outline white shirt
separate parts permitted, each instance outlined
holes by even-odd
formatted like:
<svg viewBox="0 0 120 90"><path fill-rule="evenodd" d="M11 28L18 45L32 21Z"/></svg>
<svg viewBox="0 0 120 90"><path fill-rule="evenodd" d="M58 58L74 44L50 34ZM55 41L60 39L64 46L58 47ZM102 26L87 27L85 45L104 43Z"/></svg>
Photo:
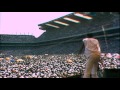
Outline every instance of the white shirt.
<svg viewBox="0 0 120 90"><path fill-rule="evenodd" d="M93 38L87 38L83 39L83 40L85 47L85 54L88 58L89 56L92 52L101 52L100 46L98 40Z"/></svg>

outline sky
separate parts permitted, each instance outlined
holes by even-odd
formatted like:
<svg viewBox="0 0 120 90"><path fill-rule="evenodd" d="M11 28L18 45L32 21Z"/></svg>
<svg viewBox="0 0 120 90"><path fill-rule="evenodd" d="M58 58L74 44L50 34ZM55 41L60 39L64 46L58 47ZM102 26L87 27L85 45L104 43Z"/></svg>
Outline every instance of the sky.
<svg viewBox="0 0 120 90"><path fill-rule="evenodd" d="M35 35L33 36L38 37L44 33L44 31L39 29L38 24L44 23L55 19L68 14L73 13L71 12L0 12L0 34L11 34L15 35L13 34L22 35Z"/></svg>

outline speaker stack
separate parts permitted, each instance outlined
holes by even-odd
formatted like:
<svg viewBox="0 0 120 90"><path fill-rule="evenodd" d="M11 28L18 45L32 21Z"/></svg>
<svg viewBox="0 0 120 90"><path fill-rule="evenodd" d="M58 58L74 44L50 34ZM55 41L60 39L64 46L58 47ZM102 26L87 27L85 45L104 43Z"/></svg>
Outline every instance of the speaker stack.
<svg viewBox="0 0 120 90"><path fill-rule="evenodd" d="M120 69L104 69L103 78L120 78Z"/></svg>

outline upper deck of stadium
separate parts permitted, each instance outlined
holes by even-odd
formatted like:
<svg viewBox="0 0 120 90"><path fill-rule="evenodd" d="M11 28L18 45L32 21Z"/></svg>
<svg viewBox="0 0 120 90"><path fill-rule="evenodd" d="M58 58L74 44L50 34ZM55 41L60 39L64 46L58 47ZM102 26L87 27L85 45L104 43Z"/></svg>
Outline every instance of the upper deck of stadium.
<svg viewBox="0 0 120 90"><path fill-rule="evenodd" d="M35 54L40 53L71 53L75 52L79 48L82 38L84 38L87 33L93 33L95 37L96 38L100 40L101 44L102 48L101 46L103 52L119 52L119 45L120 35L119 31L120 31L119 23L120 19L119 17L119 13L115 12L103 12L85 13L83 11L83 15L85 16L89 16L89 18L91 17L91 19L84 19L86 18L79 17L74 15L75 13L70 14L51 21L38 25L44 30L46 30L46 32L40 36L41 37L36 38L30 35L0 35L0 46L2 50L8 49L12 50L11 49L15 50L19 48L20 50L28 50L28 52L31 50L35 49L35 52L31 51L31 52ZM63 20L64 17L67 18L69 18L67 17L74 19L80 22L77 22L65 20L67 22L63 22L66 23L70 25L55 24L55 25L59 25L60 28L56 28L49 25L54 23L54 21L57 21ZM107 46L109 45L108 51L106 50L106 46ZM105 39L106 39L108 43L107 45ZM24 54L25 51L23 51ZM62 22L64 21L60 21Z"/></svg>
<svg viewBox="0 0 120 90"><path fill-rule="evenodd" d="M110 21L114 19L118 19L119 17L119 13L117 12L76 12L69 14L53 20L51 21L45 22L47 23L38 24L38 26L44 30L52 30L50 29L54 30L52 29L58 29L56 30L62 29L66 27L70 28L69 27L69 26L73 26L75 24L81 25L80 27L85 24L87 24L95 22L99 20L99 22L101 22L104 26L104 22L103 21L105 20Z"/></svg>
<svg viewBox="0 0 120 90"><path fill-rule="evenodd" d="M46 30L47 31L38 38L34 38L33 36L29 35L0 35L0 42L3 43L38 43L61 40L67 39L75 37L82 37L87 33L89 32L94 33L98 37L101 35L103 35L104 38L103 28L107 33L105 34L110 34L110 36L114 36L119 34L119 20L120 22L119 13L117 12L76 12L69 14L45 23L39 24L38 26L44 30Z"/></svg>

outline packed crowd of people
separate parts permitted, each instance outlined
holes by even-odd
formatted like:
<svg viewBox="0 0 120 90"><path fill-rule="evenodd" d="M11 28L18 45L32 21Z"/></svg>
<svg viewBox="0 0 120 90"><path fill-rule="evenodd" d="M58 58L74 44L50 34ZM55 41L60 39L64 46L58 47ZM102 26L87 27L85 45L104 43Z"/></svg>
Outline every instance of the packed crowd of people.
<svg viewBox="0 0 120 90"><path fill-rule="evenodd" d="M30 43L34 43L35 39L35 37L31 35L12 35L4 34L0 34L0 41L3 43L27 43L25 42Z"/></svg>
<svg viewBox="0 0 120 90"><path fill-rule="evenodd" d="M77 75L80 75L80 79L83 75L83 73L85 69L85 63L87 59L88 58L85 58L84 54L65 54L58 55L56 54L52 55L47 54L41 55L24 55L20 56L6 55L2 53L0 55L0 78L66 78ZM113 68L117 69L120 68L120 55L116 53L112 54L110 53L106 54L102 53L101 56L101 60L103 60L103 63L105 67L100 67L100 69L109 68L107 69Z"/></svg>
<svg viewBox="0 0 120 90"><path fill-rule="evenodd" d="M105 68L108 69L120 69L120 55L117 53L112 53L114 54L108 53L102 53L101 56L101 60L103 60L104 68L105 70ZM103 67L102 66L102 68L103 68Z"/></svg>
<svg viewBox="0 0 120 90"><path fill-rule="evenodd" d="M99 64L99 68L100 70L109 69L113 68L116 69L120 68L120 53L119 47L120 43L119 41L120 39L116 34L117 31L119 35L119 20L120 22L119 14L112 14L104 13L102 14L98 14L98 16L95 16L96 19L82 21L82 22L83 23L70 25L69 27L61 28L58 30L49 30L37 38L31 35L0 35L0 50L2 53L0 52L0 78L66 78L77 75L83 76L83 73L85 69L85 63L87 59L84 54L78 54L78 52L77 52L81 45L81 38L83 38L84 34L88 33L89 32L93 32L100 37L101 33L102 32L103 33L103 27L106 31L106 34L105 34L100 38L97 39L100 41L101 51L103 52L101 55L101 60L103 61L104 67ZM112 34L114 34L114 37L109 38L108 36ZM76 35L81 35L81 37L76 39ZM102 31L101 32L95 33L97 31ZM71 40L67 37L71 37L72 36ZM53 42L52 40L57 40ZM67 41L65 40L69 41L71 42L65 42ZM116 29L111 29L111 28L115 28ZM106 30L109 29L111 30ZM114 31L115 33L112 32ZM109 52L111 53L106 53Z"/></svg>
<svg viewBox="0 0 120 90"><path fill-rule="evenodd" d="M39 55L43 54L47 54L45 53L50 54L68 54L72 53L76 54L79 52L77 52L79 49L81 45L81 41L75 41L77 42L62 43L60 42L56 44L36 46L32 47L32 46L27 47L29 46L12 46L14 47L10 46L5 46L0 48L2 52L3 51L5 54L12 55L36 55L41 54ZM113 38L107 38L107 44L105 40L106 39L98 39L100 43L101 49L102 52L105 53L109 52L112 53L117 52L115 53L120 53L119 46L120 44L119 39Z"/></svg>

